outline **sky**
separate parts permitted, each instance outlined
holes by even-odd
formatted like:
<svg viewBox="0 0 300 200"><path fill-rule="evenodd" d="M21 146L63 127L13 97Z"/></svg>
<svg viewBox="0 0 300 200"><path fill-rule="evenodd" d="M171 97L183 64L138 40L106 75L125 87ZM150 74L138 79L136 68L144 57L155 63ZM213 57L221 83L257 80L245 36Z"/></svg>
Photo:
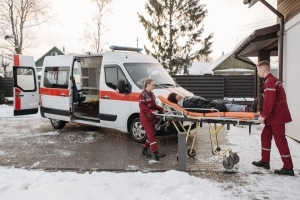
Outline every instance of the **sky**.
<svg viewBox="0 0 300 200"><path fill-rule="evenodd" d="M163 172L141 173L143 172L129 172L125 173L107 172L78 173L74 172L47 172L40 170L33 170L19 169L11 167L0 167L0 200L14 200L18 199L27 200L94 200L98 199L111 200L121 199L144 200L151 200L155 199L164 200L181 200L185 199L194 200L206 199L207 200L233 200L237 199L250 200L254 199L259 200L269 199L276 200L292 200L299 199L300 191L300 182L299 178L300 174L300 143L287 137L295 168L295 177L276 175L269 171L264 169L260 170L250 164L253 160L257 160L260 155L260 134L262 129L262 125L252 126L252 131L249 135L248 127L242 126L231 126L229 131L225 130L225 135L228 142L238 154L240 158L240 162L234 166L239 173L243 175L244 179L240 185L234 184L230 181L225 181L221 182L216 180L195 177L187 173L174 170ZM0 105L0 120L12 121L21 120L26 120L30 121L30 117L40 117L40 113L29 116L22 116L16 118L12 116L12 106L4 105ZM0 135L0 146L3 137L15 137L16 140L26 137L33 137L25 126L22 130L13 128L8 130L2 131ZM273 142L271 153L271 170L283 167L277 149ZM218 156L212 156L211 159L201 161L219 163ZM11 132L17 132L26 133L26 135L18 134L11 134ZM250 173L259 171L261 174ZM38 128L38 124L34 127Z"/></svg>
<svg viewBox="0 0 300 200"><path fill-rule="evenodd" d="M230 52L242 40L255 30L261 28L275 24L277 16L260 2L258 2L250 8L243 4L243 0L201 0L201 4L206 4L206 9L208 10L208 14L203 23L205 30L203 37L206 37L213 32L214 35L212 48L213 52L211 56L214 60L226 53ZM83 47L82 35L87 22L90 22L92 11L94 7L88 1L58 0L51 0L52 5L52 9L48 23L41 25L35 33L36 39L34 48L27 49L23 53L28 55L32 55L37 59L43 55L54 46L62 50L65 48L66 53L84 53L90 50ZM149 47L149 42L146 36L146 32L138 19L137 13L147 16L144 7L146 0L113 0L111 6L111 12L105 16L105 24L107 31L103 36L103 41L109 45L115 45L136 47L137 46L142 47L145 45ZM267 0L267 2L276 8L276 4L277 0Z"/></svg>

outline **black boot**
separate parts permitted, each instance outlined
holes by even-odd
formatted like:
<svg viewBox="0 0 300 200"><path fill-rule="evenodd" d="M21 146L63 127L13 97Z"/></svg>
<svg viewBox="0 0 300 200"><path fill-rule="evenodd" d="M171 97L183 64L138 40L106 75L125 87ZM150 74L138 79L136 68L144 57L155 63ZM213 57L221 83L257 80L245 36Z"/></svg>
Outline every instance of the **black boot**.
<svg viewBox="0 0 300 200"><path fill-rule="evenodd" d="M294 170L292 169L287 169L283 168L279 170L275 170L274 173L279 175L283 175L294 176Z"/></svg>
<svg viewBox="0 0 300 200"><path fill-rule="evenodd" d="M155 158L156 162L157 161L161 158L166 156L166 154L164 153L154 152Z"/></svg>
<svg viewBox="0 0 300 200"><path fill-rule="evenodd" d="M269 163L260 161L255 161L251 163L257 167L261 167L265 169L270 169L270 167Z"/></svg>
<svg viewBox="0 0 300 200"><path fill-rule="evenodd" d="M147 158L150 158L151 156L151 154L149 153L147 148L143 147L142 153L142 157L143 156Z"/></svg>

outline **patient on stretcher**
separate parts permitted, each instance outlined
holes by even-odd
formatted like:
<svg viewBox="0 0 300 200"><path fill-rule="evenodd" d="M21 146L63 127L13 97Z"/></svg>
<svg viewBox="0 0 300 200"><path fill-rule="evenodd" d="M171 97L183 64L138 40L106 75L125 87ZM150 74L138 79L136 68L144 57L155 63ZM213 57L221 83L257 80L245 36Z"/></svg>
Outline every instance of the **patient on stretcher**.
<svg viewBox="0 0 300 200"><path fill-rule="evenodd" d="M198 109L192 109L189 111L205 113L210 112L215 112L217 111L213 109L216 109L220 112L247 112L251 111L249 107L245 105L234 104L230 102L224 102L213 100L208 100L200 96L188 96L184 97L176 93L170 93L167 98L170 102L176 103L178 105L183 108L200 108ZM201 110L201 109L205 109L206 110Z"/></svg>

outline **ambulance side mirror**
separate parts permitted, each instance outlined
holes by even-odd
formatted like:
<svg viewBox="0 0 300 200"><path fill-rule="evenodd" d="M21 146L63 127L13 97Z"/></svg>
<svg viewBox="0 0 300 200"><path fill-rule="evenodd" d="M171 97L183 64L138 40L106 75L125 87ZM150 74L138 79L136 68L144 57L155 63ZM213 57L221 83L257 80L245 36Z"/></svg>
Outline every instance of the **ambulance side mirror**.
<svg viewBox="0 0 300 200"><path fill-rule="evenodd" d="M128 93L128 84L125 83L125 80L121 79L119 81L118 79L117 88L118 92L122 94L127 93Z"/></svg>

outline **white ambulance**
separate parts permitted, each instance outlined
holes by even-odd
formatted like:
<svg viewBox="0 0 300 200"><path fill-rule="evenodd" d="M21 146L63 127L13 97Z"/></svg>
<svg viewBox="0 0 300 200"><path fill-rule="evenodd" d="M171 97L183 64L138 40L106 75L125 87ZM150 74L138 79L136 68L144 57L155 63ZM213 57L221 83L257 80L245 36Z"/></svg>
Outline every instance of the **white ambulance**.
<svg viewBox="0 0 300 200"><path fill-rule="evenodd" d="M49 118L52 125L55 129L60 129L64 128L65 124L71 122L111 128L119 130L123 132L130 133L133 139L138 142L144 142L146 137L145 132L140 124L139 115L138 97L142 90L141 84L141 80L145 78L151 78L155 80L156 86L153 92L157 96L161 94L167 94L171 92L176 92L183 95L191 95L193 94L178 85L157 60L150 56L139 52L143 49L117 46L111 46L112 51L92 55L72 54L68 55L50 56L45 57L42 69L42 73L39 87L38 84L34 60L32 56L14 55L14 62L13 66L14 78L14 115L32 114L37 113L39 108L42 117ZM164 134L171 131L176 134L172 127L163 127L157 134ZM158 99L156 103L160 103Z"/></svg>

